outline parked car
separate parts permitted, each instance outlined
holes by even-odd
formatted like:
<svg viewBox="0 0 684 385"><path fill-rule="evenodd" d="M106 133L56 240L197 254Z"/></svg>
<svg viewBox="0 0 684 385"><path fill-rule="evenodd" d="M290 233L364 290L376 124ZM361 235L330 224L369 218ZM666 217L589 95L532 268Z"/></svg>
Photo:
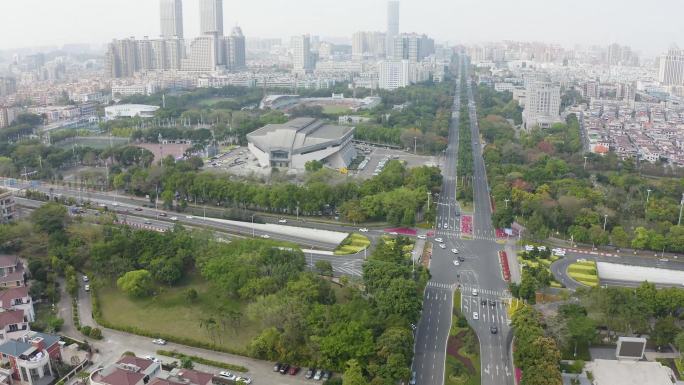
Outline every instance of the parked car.
<svg viewBox="0 0 684 385"><path fill-rule="evenodd" d="M330 371L324 371L321 379L324 381L325 381L329 380L332 375L332 372Z"/></svg>
<svg viewBox="0 0 684 385"><path fill-rule="evenodd" d="M156 363L162 362L160 360L155 357L154 357L150 355L147 355L143 357L146 359L152 361Z"/></svg>
<svg viewBox="0 0 684 385"><path fill-rule="evenodd" d="M228 371L220 371L219 374L219 376L227 379L233 381L237 381L237 376Z"/></svg>
<svg viewBox="0 0 684 385"><path fill-rule="evenodd" d="M87 293L88 292L90 291L90 287L87 283L84 287L84 289Z"/></svg>
<svg viewBox="0 0 684 385"><path fill-rule="evenodd" d="M321 369L318 369L315 374L313 378L313 379L317 381L321 379L323 372Z"/></svg>
<svg viewBox="0 0 684 385"><path fill-rule="evenodd" d="M287 373L290 367L290 365L288 364L284 364L280 366L279 373L284 375L285 374Z"/></svg>
<svg viewBox="0 0 684 385"><path fill-rule="evenodd" d="M278 372L279 371L282 364L280 363L275 363L273 369L274 372Z"/></svg>
<svg viewBox="0 0 684 385"><path fill-rule="evenodd" d="M89 282L89 279L87 275L83 275L82 280L83 278L83 282Z"/></svg>
<svg viewBox="0 0 684 385"><path fill-rule="evenodd" d="M263 234L262 236L261 234L261 238L265 239L269 239L271 237L267 234Z"/></svg>
<svg viewBox="0 0 684 385"><path fill-rule="evenodd" d="M305 378L307 379L312 379L315 373L315 368L311 367L310 368L309 367L305 373Z"/></svg>
<svg viewBox="0 0 684 385"><path fill-rule="evenodd" d="M243 377L237 376L234 381L237 383L242 382L246 384L250 384L252 383L252 379L248 377Z"/></svg>
<svg viewBox="0 0 684 385"><path fill-rule="evenodd" d="M409 385L416 385L416 373L414 370L411 375L411 378L409 382Z"/></svg>
<svg viewBox="0 0 684 385"><path fill-rule="evenodd" d="M394 236L398 235L398 233L399 232L393 231L388 233L391 235L395 235Z"/></svg>
<svg viewBox="0 0 684 385"><path fill-rule="evenodd" d="M291 366L288 372L291 375L297 375L300 370L301 369L297 366Z"/></svg>
<svg viewBox="0 0 684 385"><path fill-rule="evenodd" d="M166 345L166 340L158 338L159 339L155 339L152 341L154 344L161 345Z"/></svg>

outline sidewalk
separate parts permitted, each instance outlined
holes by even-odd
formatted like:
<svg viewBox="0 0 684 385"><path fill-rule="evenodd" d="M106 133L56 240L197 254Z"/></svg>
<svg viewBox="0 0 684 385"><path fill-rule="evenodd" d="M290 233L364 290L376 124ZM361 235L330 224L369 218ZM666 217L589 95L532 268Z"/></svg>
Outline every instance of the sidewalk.
<svg viewBox="0 0 684 385"><path fill-rule="evenodd" d="M517 257L517 249L516 240L509 239L505 245L505 251L508 257L509 267L511 275L511 282L519 284L521 281L521 271Z"/></svg>

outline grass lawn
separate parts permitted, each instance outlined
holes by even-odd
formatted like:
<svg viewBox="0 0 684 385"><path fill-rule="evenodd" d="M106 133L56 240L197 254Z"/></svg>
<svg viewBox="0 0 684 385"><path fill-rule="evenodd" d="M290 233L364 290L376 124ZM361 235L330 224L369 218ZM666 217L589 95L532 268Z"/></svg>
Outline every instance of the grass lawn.
<svg viewBox="0 0 684 385"><path fill-rule="evenodd" d="M335 255L345 255L354 254L364 250L364 249L368 248L371 242L367 237L361 234L355 233L351 233L334 252Z"/></svg>
<svg viewBox="0 0 684 385"><path fill-rule="evenodd" d="M526 259L522 257L522 252L517 255L517 259L520 264L535 268L541 265L541 266L545 267L548 272L551 273L550 268L551 264L556 261L560 259L561 257L555 255L551 255L549 259L541 259L541 258L534 260ZM550 287L560 288L564 287L560 283L552 279L550 283Z"/></svg>
<svg viewBox="0 0 684 385"><path fill-rule="evenodd" d="M217 314L222 313L219 309L234 309L244 313L244 304L232 300L216 293L210 289L209 284L196 274L177 287L165 288L156 296L144 299L133 299L119 291L115 286L100 289L98 293L103 319L115 325L136 327L147 331L179 336L207 343L215 343L233 349L239 350L244 349L248 342L260 331L244 317L241 326L236 331L230 327L218 334L222 336L220 342L213 338L206 330L200 327L200 320L212 317L218 320ZM190 303L185 299L184 292L189 288L195 288L199 295L195 302Z"/></svg>
<svg viewBox="0 0 684 385"><path fill-rule="evenodd" d="M234 98L212 97L214 98L210 98L201 100L197 103L199 107L200 106L205 107L210 107L219 102L223 101L227 101L234 100Z"/></svg>
<svg viewBox="0 0 684 385"><path fill-rule="evenodd" d="M577 262L572 264L568 266L568 275L572 278L580 283L590 287L594 287L598 286L599 282L596 265L595 261L585 261L583 262Z"/></svg>
<svg viewBox="0 0 684 385"><path fill-rule="evenodd" d="M331 105L327 105L323 107L323 113L326 114L338 114L348 112L350 111L350 108L345 106Z"/></svg>

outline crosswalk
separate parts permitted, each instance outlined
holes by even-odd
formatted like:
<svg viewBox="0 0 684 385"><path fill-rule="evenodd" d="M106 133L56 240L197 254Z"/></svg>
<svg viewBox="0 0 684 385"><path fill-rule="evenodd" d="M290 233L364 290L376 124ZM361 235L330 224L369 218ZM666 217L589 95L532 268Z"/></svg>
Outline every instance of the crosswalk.
<svg viewBox="0 0 684 385"><path fill-rule="evenodd" d="M461 291L464 295L468 295L472 293L473 289L477 290L480 295L487 295L496 297L501 298L510 298L511 296L509 292L504 290L495 290L484 288L484 289L474 285L465 284L461 287Z"/></svg>
<svg viewBox="0 0 684 385"><path fill-rule="evenodd" d="M430 281L427 283L427 287L434 288L444 289L449 290L455 290L457 285L455 284L449 284Z"/></svg>

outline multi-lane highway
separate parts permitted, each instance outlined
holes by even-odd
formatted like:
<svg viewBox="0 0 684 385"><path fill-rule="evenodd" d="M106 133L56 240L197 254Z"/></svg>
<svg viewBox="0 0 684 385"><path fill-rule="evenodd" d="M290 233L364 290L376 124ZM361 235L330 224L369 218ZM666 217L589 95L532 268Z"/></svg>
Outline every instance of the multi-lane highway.
<svg viewBox="0 0 684 385"><path fill-rule="evenodd" d="M437 203L437 215L440 225L436 232L436 237L442 238L446 247L441 249L435 241L430 266L432 277L425 290L422 315L416 329L414 361L412 367L418 385L442 385L444 381L444 365L452 312L454 290L461 289L461 311L476 332L480 340L482 384L503 385L513 384L513 368L510 360L509 350L511 335L505 302L508 297L507 286L503 280L497 253L500 249L494 238L495 234L491 224L491 208L485 169L479 138L475 103L467 74L456 86L452 117L450 124L448 147L445 154L446 161L442 171L444 178L441 195ZM474 197L473 240L461 239L459 231L460 207L455 199L457 184L457 155L459 139L458 132L460 101L460 84L463 80L468 83L468 98L474 162ZM459 255L463 260L456 265ZM466 72L469 64L465 61ZM451 250L456 248L458 255Z"/></svg>

